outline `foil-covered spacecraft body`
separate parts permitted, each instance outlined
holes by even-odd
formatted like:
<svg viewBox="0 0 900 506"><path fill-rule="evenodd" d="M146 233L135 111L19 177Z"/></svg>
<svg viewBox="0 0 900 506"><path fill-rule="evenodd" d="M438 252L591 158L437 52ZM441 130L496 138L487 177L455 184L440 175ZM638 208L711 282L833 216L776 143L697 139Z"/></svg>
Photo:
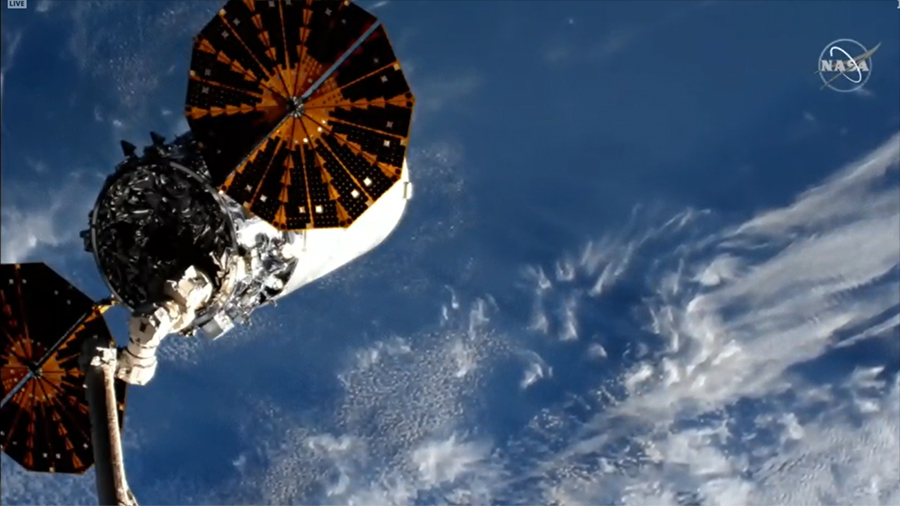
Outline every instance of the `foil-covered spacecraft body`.
<svg viewBox="0 0 900 506"><path fill-rule="evenodd" d="M349 226L292 231L279 230L212 186L210 173L193 137L187 133L168 144L157 137L141 156L130 154L107 179L90 215L90 227L82 233L87 251L91 252L106 283L115 298L138 317L150 315L173 299L170 285L181 280L188 269L193 269L209 280L211 293L192 313L193 317L171 331L191 336L198 330L211 338L217 338L233 328L235 323L246 321L255 309L280 299L359 257L381 243L399 223L411 194L411 186L405 161L399 183L391 187Z"/></svg>

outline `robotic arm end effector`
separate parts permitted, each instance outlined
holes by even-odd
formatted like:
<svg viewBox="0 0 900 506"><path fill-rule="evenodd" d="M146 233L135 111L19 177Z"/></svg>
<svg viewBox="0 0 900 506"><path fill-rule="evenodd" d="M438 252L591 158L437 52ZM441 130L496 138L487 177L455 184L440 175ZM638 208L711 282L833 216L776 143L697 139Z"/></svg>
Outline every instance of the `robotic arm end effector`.
<svg viewBox="0 0 900 506"><path fill-rule="evenodd" d="M157 365L156 351L163 338L172 333L179 332L192 324L198 311L213 297L213 286L208 276L191 265L184 273L178 281L166 281L165 292L169 298L161 303L155 304L152 311L144 313L133 312L129 322L130 341L127 347L119 349L117 377L130 384L139 385L146 385L154 376Z"/></svg>

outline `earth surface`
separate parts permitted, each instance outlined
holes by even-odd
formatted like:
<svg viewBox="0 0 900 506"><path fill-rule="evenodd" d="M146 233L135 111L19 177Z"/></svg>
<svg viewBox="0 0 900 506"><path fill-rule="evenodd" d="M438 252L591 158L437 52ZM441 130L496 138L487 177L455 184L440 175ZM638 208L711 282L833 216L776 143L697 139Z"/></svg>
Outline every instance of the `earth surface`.
<svg viewBox="0 0 900 506"><path fill-rule="evenodd" d="M862 2L539 2L361 1L384 22L417 98L409 161L416 192L399 228L374 252L255 315L253 324L213 342L172 336L162 345L159 371L150 385L130 390L124 437L128 480L141 504L900 504L900 22L896 1ZM220 7L220 1L31 1L27 9L2 12L2 261L44 260L92 297L105 296L103 284L78 238L103 179L120 159L119 139L147 145L151 129L171 138L188 127L181 116L192 37ZM2 456L2 504L96 504L93 476L31 475ZM814 66L821 49L839 37L881 44L867 85L855 94L823 90ZM125 314L112 311L109 320L115 336L126 337Z"/></svg>

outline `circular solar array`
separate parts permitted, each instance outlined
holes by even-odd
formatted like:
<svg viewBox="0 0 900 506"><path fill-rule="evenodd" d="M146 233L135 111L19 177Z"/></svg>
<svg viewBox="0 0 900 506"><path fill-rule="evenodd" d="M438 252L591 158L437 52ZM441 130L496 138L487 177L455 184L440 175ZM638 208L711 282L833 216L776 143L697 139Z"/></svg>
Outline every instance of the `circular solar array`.
<svg viewBox="0 0 900 506"><path fill-rule="evenodd" d="M200 32L194 42L185 114L216 184L220 190L280 230L348 227L400 179L407 147L414 99L385 31L375 17L351 2L334 0L230 0Z"/></svg>
<svg viewBox="0 0 900 506"><path fill-rule="evenodd" d="M15 265L5 264L0 267L0 325L3 331L0 353L0 373L2 377L3 403L0 409L0 444L7 455L27 469L33 471L81 474L93 465L89 408L85 395L84 374L78 361L86 341L96 337L102 342L112 342L111 335L100 311L91 300L41 262ZM120 425L124 416L126 383L116 379L116 388Z"/></svg>

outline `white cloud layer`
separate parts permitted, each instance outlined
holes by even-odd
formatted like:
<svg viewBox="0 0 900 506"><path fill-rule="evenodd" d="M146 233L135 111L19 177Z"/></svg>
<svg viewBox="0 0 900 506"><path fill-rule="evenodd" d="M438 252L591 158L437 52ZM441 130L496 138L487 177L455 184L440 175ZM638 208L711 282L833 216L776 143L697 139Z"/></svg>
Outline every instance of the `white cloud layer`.
<svg viewBox="0 0 900 506"><path fill-rule="evenodd" d="M688 500L706 504L896 504L900 487L900 422L896 371L900 360L887 354L885 366L846 377L839 373L817 385L796 371L811 363L825 369L828 352L875 338L891 349L897 349L900 302L900 202L897 198L900 136L894 136L868 156L798 197L792 205L761 214L739 226L680 244L674 253L644 264L653 294L642 309L650 318L649 328L661 342L661 349L627 369L621 377L625 395L597 391L618 398L614 407L592 418L566 446L538 467L545 474L567 469L566 476L543 486L544 500L571 504L609 502L675 504ZM605 266L628 264L636 252L665 237L685 236L706 226L698 213L686 213L659 229L597 252L593 243L582 257L572 263L587 283L598 274L592 259L601 257ZM570 283L541 281L534 287L539 309L553 300L564 300L579 289ZM613 462L601 456L623 438L634 446L626 461ZM747 421L736 414L740 405L754 405L767 416ZM564 329L568 320L550 317L546 327ZM779 435L774 445L765 443L772 432ZM590 476L571 470L591 469ZM696 426L684 428L687 419Z"/></svg>
<svg viewBox="0 0 900 506"><path fill-rule="evenodd" d="M0 68L0 97L3 93L3 84L5 75L12 69L16 56L18 52L24 31L20 29L18 30L4 30L2 37L2 54Z"/></svg>
<svg viewBox="0 0 900 506"><path fill-rule="evenodd" d="M101 181L97 175L75 172L63 181L61 186L50 189L40 189L14 182L8 182L0 212L0 232L3 238L0 254L3 263L12 263L32 260L42 249L77 244L80 239L78 233L87 227L87 216L93 204L93 199L100 187Z"/></svg>
<svg viewBox="0 0 900 506"><path fill-rule="evenodd" d="M898 359L886 357L883 365L809 375L802 370L827 371L829 353L866 342L897 348L900 301L900 202L898 198L898 135L867 156L782 208L763 213L737 226L716 229L710 213L688 211L651 230L636 224L620 236L589 243L580 255L565 258L548 271L536 265L525 269L535 298L531 321L509 324L491 316L504 313L487 299L474 304L468 315L454 293L441 318L441 334L389 339L359 353L340 379L346 395L336 426L327 455L309 452L317 430L288 416L280 418L295 434L275 443L261 499L265 502L314 502L375 504L526 502L556 504L897 504L900 497L900 387L897 380ZM473 423L471 409L494 384L486 383L498 365L518 356L520 390L501 395L516 396L545 372L586 370L588 379L612 368L612 376L565 391L560 402L548 402L508 444L464 431ZM632 325L610 325L601 332L594 319L616 300L618 287L641 282L647 292L630 311L609 313ZM584 363L556 362L552 353L537 356L517 334L524 329L556 338L559 349L583 349ZM552 387L558 376L548 374L541 380ZM629 337L625 350L615 342Z"/></svg>
<svg viewBox="0 0 900 506"><path fill-rule="evenodd" d="M54 0L39 0L36 5L35 10L40 13L45 13L49 11L54 5Z"/></svg>

